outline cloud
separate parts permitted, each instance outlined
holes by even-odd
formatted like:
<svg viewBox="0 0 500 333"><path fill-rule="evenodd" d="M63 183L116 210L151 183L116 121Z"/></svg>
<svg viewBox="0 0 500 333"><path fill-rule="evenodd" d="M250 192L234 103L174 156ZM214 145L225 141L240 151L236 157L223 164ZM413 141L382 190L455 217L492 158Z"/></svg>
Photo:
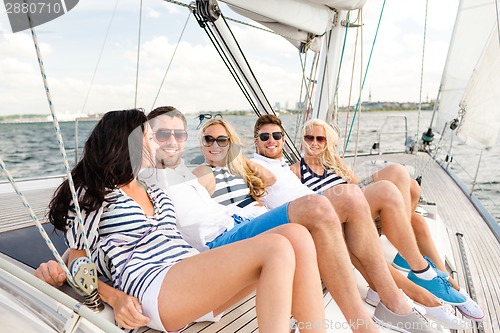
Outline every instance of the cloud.
<svg viewBox="0 0 500 333"><path fill-rule="evenodd" d="M85 0L69 13L39 28L39 39L54 103L60 112L75 113L81 112L87 96L85 112L103 112L107 110L134 107L135 101L138 19L138 4L134 1L121 1L111 25L106 45L102 48L105 35L110 23L115 3L95 0ZM146 0L143 5L144 12L141 41L137 105L150 109L159 90L159 98L155 105L170 104L190 112L233 109L249 109L249 105L206 36L192 17L161 89L160 85L173 53L188 13L187 9L161 1ZM370 89L374 100L389 100L414 101L418 98L421 60L424 8L422 3L391 3L387 4L365 87L366 99ZM299 53L293 46L279 36L230 22L231 27L268 98L272 106L276 101L293 107L299 98L301 77ZM0 37L0 97L10 105L1 110L0 114L49 112L31 38L28 33L2 33ZM436 16L429 11L429 26L424 77L425 93L436 94L449 40L451 15ZM380 13L382 0L367 1L364 15L365 23L363 62L365 66ZM341 105L346 103L351 83L351 64L346 60L341 80ZM0 17L0 31L8 31L8 21L5 15ZM443 0L444 4L432 4L437 7L454 5L454 0ZM89 88L100 55L100 62L91 88ZM359 68L355 75L355 87L359 86ZM227 16L238 17L235 13L225 11ZM310 64L313 55L309 54L307 59ZM345 57L354 55L350 50Z"/></svg>

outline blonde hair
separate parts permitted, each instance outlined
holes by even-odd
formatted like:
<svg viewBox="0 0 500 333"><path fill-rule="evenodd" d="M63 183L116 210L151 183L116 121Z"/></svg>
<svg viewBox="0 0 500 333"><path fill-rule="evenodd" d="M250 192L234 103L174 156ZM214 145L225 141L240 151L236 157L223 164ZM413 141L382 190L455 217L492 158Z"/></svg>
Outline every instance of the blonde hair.
<svg viewBox="0 0 500 333"><path fill-rule="evenodd" d="M314 126L320 126L324 128L326 137L326 142L325 149L320 154L319 158L321 163L325 169L334 171L339 176L349 183L355 178L354 174L347 166L338 154L337 145L340 135L340 128L335 124L330 125L324 121L319 119L311 119L305 123L302 129L302 147L306 154L309 152L309 146L304 139L307 129L310 129Z"/></svg>
<svg viewBox="0 0 500 333"><path fill-rule="evenodd" d="M229 138L229 148L225 160L225 164L231 174L242 177L249 188L250 196L256 200L258 200L267 193L263 182L248 165L245 160L242 153L241 148L243 144L232 125L224 119L215 118L204 123L199 132L199 140L200 144L205 131L211 126L215 125L219 125L223 126Z"/></svg>

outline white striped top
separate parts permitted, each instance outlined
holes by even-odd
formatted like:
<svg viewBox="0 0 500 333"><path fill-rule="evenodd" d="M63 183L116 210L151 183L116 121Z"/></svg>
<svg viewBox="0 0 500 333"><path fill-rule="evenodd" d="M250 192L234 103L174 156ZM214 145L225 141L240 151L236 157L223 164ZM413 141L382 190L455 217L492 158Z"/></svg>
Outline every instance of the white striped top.
<svg viewBox="0 0 500 333"><path fill-rule="evenodd" d="M218 203L226 206L231 205L235 205L242 208L254 202L255 201L250 195L249 189L244 179L239 176L232 175L226 167L221 167L208 165L214 174L215 178L215 190L211 197Z"/></svg>
<svg viewBox="0 0 500 333"><path fill-rule="evenodd" d="M329 188L333 187L340 184L348 184L345 180L339 176L332 170L326 170L325 168L323 175L319 175L314 172L305 162L302 157L300 163L300 168L301 182L312 190L317 193L321 193Z"/></svg>
<svg viewBox="0 0 500 333"><path fill-rule="evenodd" d="M173 205L163 190L154 187L147 190L155 209L155 217L147 217L140 206L122 190L116 189L107 195L103 204L99 210L89 212L82 210L82 216L93 261L97 264L98 271L112 282L114 287L136 297L141 301L146 289L158 274L181 260L199 253L183 240L176 226L176 217ZM73 208L68 212L68 229L66 236L69 247L76 249L84 249L82 234L78 229Z"/></svg>

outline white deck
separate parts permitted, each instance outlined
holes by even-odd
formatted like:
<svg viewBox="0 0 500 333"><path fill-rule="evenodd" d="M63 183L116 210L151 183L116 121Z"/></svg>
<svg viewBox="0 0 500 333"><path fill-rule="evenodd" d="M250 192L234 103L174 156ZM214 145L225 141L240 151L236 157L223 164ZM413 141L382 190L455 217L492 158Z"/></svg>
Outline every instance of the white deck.
<svg viewBox="0 0 500 333"><path fill-rule="evenodd" d="M478 302L487 313L487 318L481 328L474 326L467 332L476 332L499 333L500 300L500 289L498 276L500 276L500 246L482 219L475 211L468 199L438 165L433 162L428 166L429 170L423 178L423 195L428 201L437 203L437 212L444 224L440 227L436 225L431 225L431 229L436 233L448 233L451 242L438 241L440 246L450 266L458 272L458 280L461 285L465 285L463 267L458 249L456 232L464 233L464 243ZM255 317L254 296L250 296L226 312L222 320L217 323L200 323L191 325L185 332L258 332L258 326ZM0 233L19 228L32 225L30 218L18 198L11 193L2 192L5 186L0 190ZM23 190L26 197L40 219L44 216L47 205L55 185L52 180L49 186L43 189L32 186ZM325 293L324 297L327 319L330 324L329 332L350 331L342 328L345 321L339 309L329 294ZM384 160L390 159L401 163L414 164L414 156L402 155L383 156ZM358 286L363 298L366 293L366 284L358 274ZM386 258L391 260L395 250L385 241ZM364 172L374 171L374 168L362 168ZM431 213L436 209L428 205L427 210ZM367 311L373 312L373 308L366 304ZM359 158L358 165L368 158ZM155 332L146 328L143 332ZM425 154L418 158L427 158Z"/></svg>

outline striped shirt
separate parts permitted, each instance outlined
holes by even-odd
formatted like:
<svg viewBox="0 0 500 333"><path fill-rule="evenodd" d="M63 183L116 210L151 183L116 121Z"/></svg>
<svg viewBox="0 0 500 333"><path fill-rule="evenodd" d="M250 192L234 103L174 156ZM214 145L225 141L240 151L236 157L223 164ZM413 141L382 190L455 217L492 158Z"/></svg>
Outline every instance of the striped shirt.
<svg viewBox="0 0 500 333"><path fill-rule="evenodd" d="M329 188L333 187L340 184L348 184L345 180L337 175L333 170L326 170L325 168L323 175L319 175L314 172L305 162L303 157L300 162L300 168L301 182L312 190L317 193L321 193Z"/></svg>
<svg viewBox="0 0 500 333"><path fill-rule="evenodd" d="M232 175L226 167L221 167L208 165L213 171L215 178L215 190L211 197L218 203L226 206L231 205L235 205L242 208L256 201L250 196L249 189L244 179L240 176Z"/></svg>
<svg viewBox="0 0 500 333"><path fill-rule="evenodd" d="M155 215L151 217L145 215L142 208L122 190L116 189L107 195L100 209L91 212L82 211L83 221L93 262L97 265L98 271L112 282L114 287L136 297L141 301L145 291L157 275L179 261L199 253L185 242L178 231L176 225L176 217L174 208L168 196L160 189L154 187L147 190L155 209ZM82 234L78 227L79 223L75 219L74 206L68 213L66 239L70 248L79 249L84 249Z"/></svg>

